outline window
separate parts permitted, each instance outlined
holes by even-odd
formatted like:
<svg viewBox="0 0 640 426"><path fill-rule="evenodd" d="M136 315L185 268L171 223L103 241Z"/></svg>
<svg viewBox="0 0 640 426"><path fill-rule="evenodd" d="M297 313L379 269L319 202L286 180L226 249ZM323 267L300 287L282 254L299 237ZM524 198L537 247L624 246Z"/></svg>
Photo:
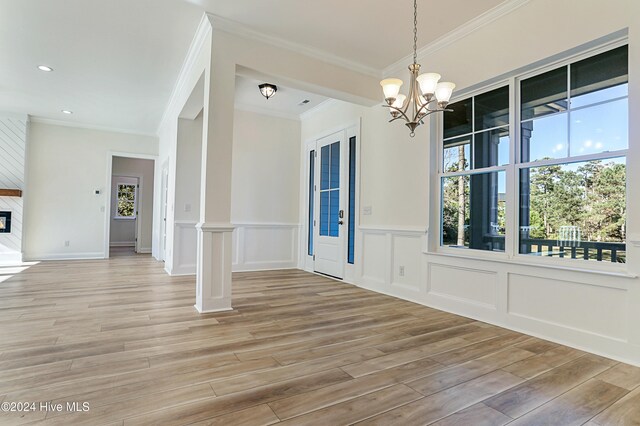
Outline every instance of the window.
<svg viewBox="0 0 640 426"><path fill-rule="evenodd" d="M626 216L626 151L628 147L628 73L627 46L623 46L521 81L521 132L520 143L521 161L519 165L520 209L519 254L613 262L625 262Z"/></svg>
<svg viewBox="0 0 640 426"><path fill-rule="evenodd" d="M321 147L320 182L320 223L319 236L339 237L339 232L340 170L340 142L336 142L332 144Z"/></svg>
<svg viewBox="0 0 640 426"><path fill-rule="evenodd" d="M315 196L314 187L315 165L315 150L311 150L309 156L309 178L308 187L309 201L308 212L308 255L313 257L313 252L314 244L313 240L314 236L314 208Z"/></svg>
<svg viewBox="0 0 640 426"><path fill-rule="evenodd" d="M115 218L122 219L136 219L136 201L137 189L135 184L129 184L119 183L117 186L117 206Z"/></svg>
<svg viewBox="0 0 640 426"><path fill-rule="evenodd" d="M355 244L355 225L356 203L356 136L349 137L349 185L348 230L348 242L347 259L349 264L354 264Z"/></svg>
<svg viewBox="0 0 640 426"><path fill-rule="evenodd" d="M469 98L451 105L452 112L444 115L444 136L441 170L442 217L441 244L452 247L494 251L505 251L505 219L506 167L509 163L509 87L505 86L480 95Z"/></svg>
<svg viewBox="0 0 640 426"><path fill-rule="evenodd" d="M512 255L533 256L621 263L626 261L626 159L628 143L628 47L622 46L605 52L581 58L531 76L513 79L511 85L485 92L451 104L452 113L444 114L442 157L440 168L441 196L441 246L504 252L509 246ZM516 141L509 133L510 125L518 132ZM517 106L510 116L517 122L510 123L509 105ZM510 199L518 204L512 208L506 208ZM513 188L514 194L507 193L507 188Z"/></svg>

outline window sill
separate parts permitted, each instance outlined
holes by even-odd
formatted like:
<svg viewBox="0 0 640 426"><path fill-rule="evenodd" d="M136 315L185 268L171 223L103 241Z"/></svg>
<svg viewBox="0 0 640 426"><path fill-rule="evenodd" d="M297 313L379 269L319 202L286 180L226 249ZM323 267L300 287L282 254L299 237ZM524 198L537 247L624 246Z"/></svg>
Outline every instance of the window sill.
<svg viewBox="0 0 640 426"><path fill-rule="evenodd" d="M136 217L113 217L113 220L122 220L126 221L135 220L138 218Z"/></svg>
<svg viewBox="0 0 640 426"><path fill-rule="evenodd" d="M524 256L519 255L514 258L510 258L507 254L490 252L482 253L455 253L449 250L440 250L436 251L423 251L424 254L431 256L439 256L469 260L493 262L511 265L540 268L545 269L558 270L588 274L594 274L620 278L635 279L638 275L629 273L625 264L615 265L604 264L597 268L575 266L560 264L556 262L548 262L549 259L542 259L536 260L523 258ZM569 259L568 262L574 262Z"/></svg>

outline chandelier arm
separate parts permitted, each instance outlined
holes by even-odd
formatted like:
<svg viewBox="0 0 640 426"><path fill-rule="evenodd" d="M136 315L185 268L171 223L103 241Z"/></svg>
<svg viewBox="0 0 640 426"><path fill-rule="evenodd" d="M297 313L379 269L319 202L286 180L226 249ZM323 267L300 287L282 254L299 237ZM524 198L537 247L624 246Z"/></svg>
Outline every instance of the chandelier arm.
<svg viewBox="0 0 640 426"><path fill-rule="evenodd" d="M395 121L396 119L403 118L407 121L411 121L404 111L395 107L388 105L382 105L382 106L390 109L400 114L402 114L397 117L394 118L390 121Z"/></svg>

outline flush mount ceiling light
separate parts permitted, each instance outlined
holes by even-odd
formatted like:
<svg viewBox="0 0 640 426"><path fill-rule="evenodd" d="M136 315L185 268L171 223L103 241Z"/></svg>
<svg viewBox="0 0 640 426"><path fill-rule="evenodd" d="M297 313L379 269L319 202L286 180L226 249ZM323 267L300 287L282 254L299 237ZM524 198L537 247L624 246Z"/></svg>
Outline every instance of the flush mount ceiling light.
<svg viewBox="0 0 640 426"><path fill-rule="evenodd" d="M40 65L39 64L38 69L45 72L49 72L53 71L53 68L50 67L45 65Z"/></svg>
<svg viewBox="0 0 640 426"><path fill-rule="evenodd" d="M266 99L268 99L274 95L277 91L277 86L267 83L263 83L258 86L261 93Z"/></svg>
<svg viewBox="0 0 640 426"><path fill-rule="evenodd" d="M62 113L70 115L71 114L73 114L73 112L69 110L61 110Z"/></svg>
<svg viewBox="0 0 640 426"><path fill-rule="evenodd" d="M450 111L446 109L456 84L448 82L439 82L441 75L436 73L429 73L419 74L420 66L417 62L417 0L414 0L414 29L413 62L408 68L410 72L410 87L408 95L399 94L403 81L396 78L388 78L380 82L382 87L387 105L382 105L389 108L392 118L389 123L402 118L411 131L410 136L414 137L416 128L423 123L424 117L435 112Z"/></svg>

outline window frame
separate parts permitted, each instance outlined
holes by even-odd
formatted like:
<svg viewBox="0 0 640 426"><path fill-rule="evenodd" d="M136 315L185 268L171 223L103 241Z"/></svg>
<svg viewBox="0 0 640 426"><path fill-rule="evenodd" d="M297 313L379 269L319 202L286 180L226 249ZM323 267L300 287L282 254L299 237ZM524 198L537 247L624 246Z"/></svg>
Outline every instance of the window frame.
<svg viewBox="0 0 640 426"><path fill-rule="evenodd" d="M527 266L538 266L557 269L613 274L628 275L629 253L629 246L634 245L627 234L627 263L616 263L600 261L589 261L573 262L554 257L534 256L519 253L519 237L520 217L519 213L520 185L519 178L521 170L539 166L621 158L627 158L627 177L631 166L628 160L629 149L613 151L547 160L521 162L521 134L520 85L521 81L629 44L628 36L624 36L575 53L567 54L558 59L552 59L527 66L490 81L485 84L481 83L455 94L451 100L451 104L492 91L506 85L509 87L509 165L498 166L447 173L443 172L444 162L444 120L441 114L433 115L430 122L433 129L430 136L436 138L435 153L432 157L431 165L436 183L430 187L436 201L429 212L438 219L430 222L437 227L437 232L429 232L429 241L423 253L433 255L441 255L476 260L489 260ZM443 200L442 182L444 177L469 176L473 174L504 171L506 175L505 214L505 248L504 252L456 248L442 245L443 212ZM587 108L625 98L619 97L573 109L571 111ZM633 204L628 202L628 191L629 179L626 183L627 203L627 218L633 215ZM472 129L474 128L475 114L472 114ZM568 96L570 100L570 86Z"/></svg>
<svg viewBox="0 0 640 426"><path fill-rule="evenodd" d="M137 210L138 202L138 196L139 184L131 183L120 182L116 182L115 191L115 199L114 220L136 220L138 215L138 208ZM120 216L118 208L118 204L121 186L134 186L134 195L133 206L134 214L131 216Z"/></svg>

